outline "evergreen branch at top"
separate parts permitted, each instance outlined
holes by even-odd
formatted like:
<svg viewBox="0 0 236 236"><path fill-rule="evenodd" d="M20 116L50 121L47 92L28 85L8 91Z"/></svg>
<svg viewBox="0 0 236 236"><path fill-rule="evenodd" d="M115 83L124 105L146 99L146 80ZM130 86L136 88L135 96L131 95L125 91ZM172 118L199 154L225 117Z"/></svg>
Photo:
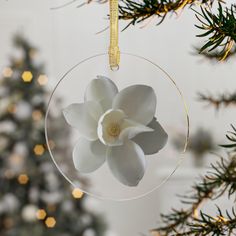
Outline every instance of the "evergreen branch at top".
<svg viewBox="0 0 236 236"><path fill-rule="evenodd" d="M206 102L210 105L212 105L217 109L218 109L223 106L226 107L228 107L230 105L236 105L236 92L229 94L224 93L217 96L213 96L210 94L206 95L208 94L199 93L199 99L202 101Z"/></svg>
<svg viewBox="0 0 236 236"><path fill-rule="evenodd" d="M178 236L185 235L197 236L208 235L224 235L227 231L227 235L231 235L233 229L235 229L236 223L236 217L233 208L232 214L226 213L227 217L225 218L218 207L218 213L217 217L213 217L201 212L200 207L208 200L214 200L220 198L224 193L228 192L228 198L235 196L236 190L236 155L230 155L227 159L221 157L219 161L211 165L211 172L209 172L203 177L199 183L197 183L192 187L192 191L188 194L181 197L181 202L186 205L190 205L185 209L177 210L173 208L171 213L161 215L162 220L164 225L151 231L161 236L180 235Z"/></svg>
<svg viewBox="0 0 236 236"><path fill-rule="evenodd" d="M199 53L206 51L211 52L216 49L221 49L221 51L217 54L221 55L220 60L225 60L229 54L235 51L236 44L236 5L232 4L230 8L223 8L221 3L219 2L218 8L216 14L212 13L210 9L205 8L201 7L201 12L194 11L196 12L196 16L200 23L200 25L194 25L198 28L205 32L196 36L199 37L208 37L206 43L200 48Z"/></svg>
<svg viewBox="0 0 236 236"><path fill-rule="evenodd" d="M119 18L124 20L128 20L130 21L126 28L131 25L134 25L154 16L156 16L160 19L158 23L159 24L163 22L168 13L174 13L179 10L184 8L187 6L191 6L195 3L212 5L214 1L215 0L202 0L198 1L194 0L143 0L139 1L131 0L121 0L119 4L119 14L120 12Z"/></svg>
<svg viewBox="0 0 236 236"><path fill-rule="evenodd" d="M137 0L119 0L119 19L130 21L123 30L127 28L131 25L135 25L148 19L151 19L156 16L158 20L157 25L161 24L165 19L168 14L176 13L184 8L200 5L200 10L193 9L200 24L195 26L204 32L196 36L199 37L208 37L205 44L199 49L199 53L211 59L216 58L223 60L236 53L236 4L231 4L230 8L222 5L226 3L222 0ZM60 9L76 3L79 1L77 0L69 0L64 3L51 9ZM107 0L87 0L76 6L79 7L92 2L97 2L101 4L109 2ZM219 5L215 14L211 11L214 2L218 2Z"/></svg>

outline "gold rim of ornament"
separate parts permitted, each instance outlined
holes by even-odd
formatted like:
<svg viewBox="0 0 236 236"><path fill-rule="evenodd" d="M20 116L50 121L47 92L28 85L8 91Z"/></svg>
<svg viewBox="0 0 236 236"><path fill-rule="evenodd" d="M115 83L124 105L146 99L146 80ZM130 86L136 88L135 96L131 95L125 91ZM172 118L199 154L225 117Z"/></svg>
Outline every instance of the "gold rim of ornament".
<svg viewBox="0 0 236 236"><path fill-rule="evenodd" d="M148 195L158 189L168 181L176 171L182 163L185 158L185 155L182 155L186 152L189 140L190 126L190 122L187 104L183 95L183 94L172 77L163 69L158 65L152 61L142 56L136 55L136 54L120 52L121 55L126 55L134 57L145 61L151 64L158 69L164 73L174 86L177 90L180 96L184 109L184 114L186 121L185 141L183 149L179 156L181 156L172 172L159 184L152 189L146 192L135 197L118 199L114 199L107 197L100 196L89 192L81 188L72 181L62 170L57 163L51 150L48 135L47 129L48 125L47 119L50 111L50 107L53 96L60 84L67 76L69 74L75 69L82 64L87 62L92 59L102 56L110 55L108 53L104 53L96 54L85 59L76 64L67 71L61 78L54 88L49 98L49 99L45 116L45 134L46 144L51 158L56 167L61 174L74 188L78 188L84 193L92 197L102 200L107 200L120 202L124 201L133 200L139 199Z"/></svg>

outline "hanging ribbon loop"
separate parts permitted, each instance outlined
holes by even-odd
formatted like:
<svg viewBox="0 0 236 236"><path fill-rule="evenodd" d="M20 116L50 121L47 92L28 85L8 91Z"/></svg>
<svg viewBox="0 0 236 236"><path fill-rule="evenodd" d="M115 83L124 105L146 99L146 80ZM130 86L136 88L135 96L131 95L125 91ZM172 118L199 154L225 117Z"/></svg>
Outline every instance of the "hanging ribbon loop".
<svg viewBox="0 0 236 236"><path fill-rule="evenodd" d="M109 57L109 63L112 70L117 69L119 68L120 58L120 53L118 43L118 35L119 31L118 20L118 0L109 0L110 4L110 38Z"/></svg>

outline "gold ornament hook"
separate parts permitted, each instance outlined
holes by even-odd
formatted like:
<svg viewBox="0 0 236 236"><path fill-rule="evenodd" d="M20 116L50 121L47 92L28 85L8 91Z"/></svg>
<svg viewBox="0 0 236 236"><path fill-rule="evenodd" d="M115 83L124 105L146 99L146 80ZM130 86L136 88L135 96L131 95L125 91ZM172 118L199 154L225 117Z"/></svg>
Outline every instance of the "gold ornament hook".
<svg viewBox="0 0 236 236"><path fill-rule="evenodd" d="M118 21L118 0L109 0L110 6L110 38L109 57L109 61L110 67L112 70L116 70L119 68L120 58L120 52L118 44L118 34L119 30Z"/></svg>

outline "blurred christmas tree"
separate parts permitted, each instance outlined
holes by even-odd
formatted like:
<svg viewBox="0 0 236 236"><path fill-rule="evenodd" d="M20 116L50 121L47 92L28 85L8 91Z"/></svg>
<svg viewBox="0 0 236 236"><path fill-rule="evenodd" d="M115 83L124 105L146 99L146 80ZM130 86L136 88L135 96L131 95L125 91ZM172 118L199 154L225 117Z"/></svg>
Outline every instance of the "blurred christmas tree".
<svg viewBox="0 0 236 236"><path fill-rule="evenodd" d="M104 224L102 219L93 213L86 210L82 194L79 189L72 190L68 183L62 178L51 162L45 143L44 130L44 117L46 110L46 102L48 99L48 93L45 87L47 83L48 78L43 72L43 66L35 62L35 58L37 50L30 45L24 38L17 36L14 41L16 47L22 54L21 59L11 58L11 66L4 69L0 88L0 190L0 236L25 236L29 235L40 236L44 235L69 236L73 235L80 236L94 235L99 236L104 235ZM65 129L60 129L62 124L59 116L56 122L51 122L50 126L57 137L65 137ZM69 143L63 139L59 155L63 155L68 151ZM51 141L52 149L55 144ZM54 115L60 114L56 110ZM61 102L58 100L58 108ZM59 131L63 130L63 134Z"/></svg>

